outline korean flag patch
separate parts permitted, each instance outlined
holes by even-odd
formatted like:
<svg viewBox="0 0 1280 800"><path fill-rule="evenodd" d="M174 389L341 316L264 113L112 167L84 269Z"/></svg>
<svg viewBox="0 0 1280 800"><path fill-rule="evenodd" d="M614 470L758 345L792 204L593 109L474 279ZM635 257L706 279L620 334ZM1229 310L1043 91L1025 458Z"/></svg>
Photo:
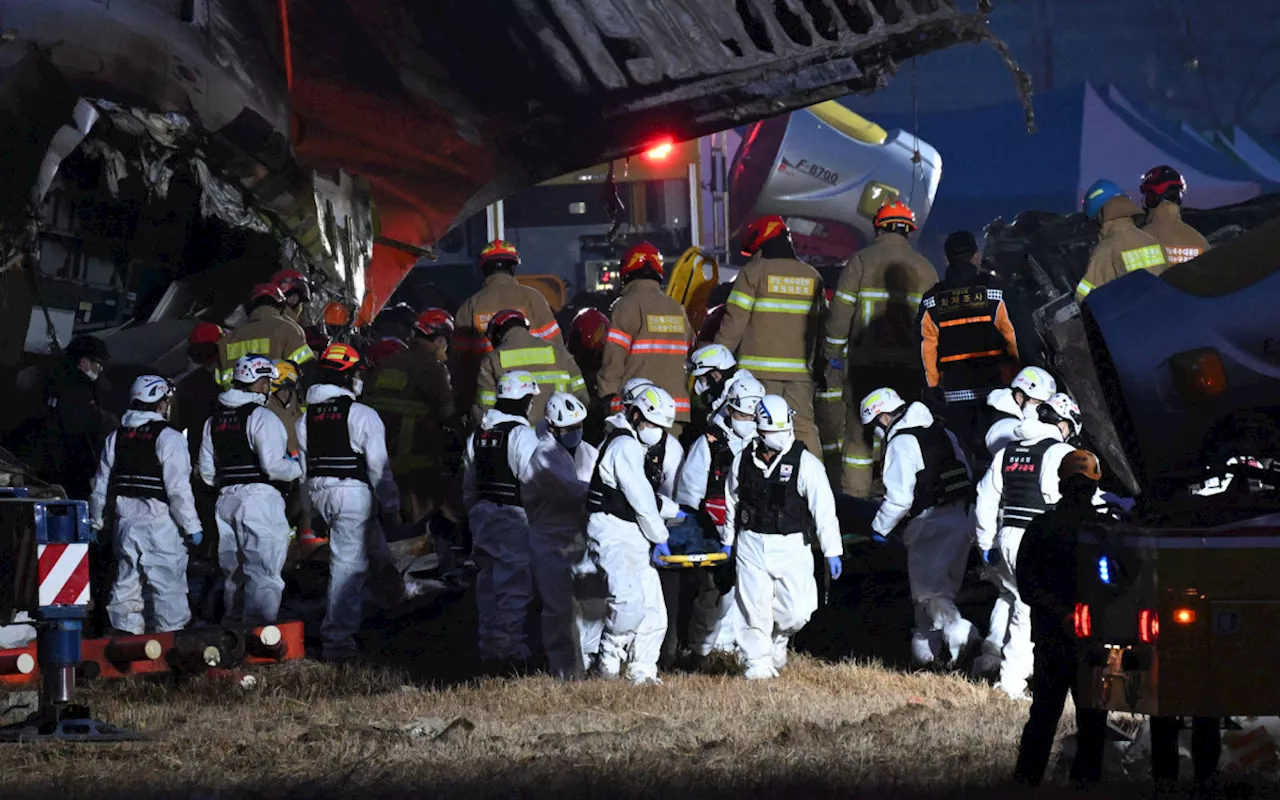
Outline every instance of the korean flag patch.
<svg viewBox="0 0 1280 800"><path fill-rule="evenodd" d="M781 481L789 481L792 476L793 470L793 466L790 464L782 464L780 467L780 471L779 475Z"/></svg>

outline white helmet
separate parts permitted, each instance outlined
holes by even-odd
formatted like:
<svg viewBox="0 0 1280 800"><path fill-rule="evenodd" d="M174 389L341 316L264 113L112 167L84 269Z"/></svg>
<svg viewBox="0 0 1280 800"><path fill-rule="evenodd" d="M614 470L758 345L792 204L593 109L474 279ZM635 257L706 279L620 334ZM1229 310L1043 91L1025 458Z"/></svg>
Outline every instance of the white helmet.
<svg viewBox="0 0 1280 800"><path fill-rule="evenodd" d="M887 387L883 387L871 392L862 399L860 406L860 418L863 425L869 425L880 413L892 413L904 407L906 403L894 389Z"/></svg>
<svg viewBox="0 0 1280 800"><path fill-rule="evenodd" d="M795 412L780 395L766 395L760 400L755 409L757 428L762 433L786 431L792 431Z"/></svg>
<svg viewBox="0 0 1280 800"><path fill-rule="evenodd" d="M496 398L517 400L540 394L539 386L530 372L522 370L515 370L506 373L498 380Z"/></svg>
<svg viewBox="0 0 1280 800"><path fill-rule="evenodd" d="M1073 435L1079 435L1083 428L1082 413L1077 403L1068 395L1064 393L1056 393L1047 399L1038 409L1038 414L1041 421L1051 424L1055 424L1060 421L1067 421L1073 429Z"/></svg>
<svg viewBox="0 0 1280 800"><path fill-rule="evenodd" d="M623 385L620 395L621 401L625 407L631 405L642 388L655 385L649 379L641 377L637 377L629 380Z"/></svg>
<svg viewBox="0 0 1280 800"><path fill-rule="evenodd" d="M263 355L250 354L240 358L236 363L233 370L233 381L244 384L252 384L264 377L274 380L278 379L279 375L274 363Z"/></svg>
<svg viewBox="0 0 1280 800"><path fill-rule="evenodd" d="M1012 381L1010 388L1016 390L1020 390L1030 398L1042 402L1046 401L1057 392L1056 380L1042 368L1031 366L1023 368Z"/></svg>
<svg viewBox="0 0 1280 800"><path fill-rule="evenodd" d="M632 406L638 411L645 420L662 428L670 428L675 422L676 408L674 400L668 392L656 386L650 385L639 391L632 402Z"/></svg>
<svg viewBox="0 0 1280 800"><path fill-rule="evenodd" d="M763 384L752 376L741 376L733 383L728 392L727 405L731 410L747 414L754 414L759 403L768 394Z"/></svg>
<svg viewBox="0 0 1280 800"><path fill-rule="evenodd" d="M173 391L173 385L166 379L156 375L141 375L132 384L130 395L132 401L146 403L156 403L171 395Z"/></svg>
<svg viewBox="0 0 1280 800"><path fill-rule="evenodd" d="M555 392L548 400L546 411L546 417L550 425L557 428L568 428L582 423L587 419L588 411L585 405L574 395L564 392Z"/></svg>
<svg viewBox="0 0 1280 800"><path fill-rule="evenodd" d="M686 369L691 376L698 377L703 376L715 370L730 370L738 364L729 349L723 345L717 344L709 344L698 348L687 358Z"/></svg>

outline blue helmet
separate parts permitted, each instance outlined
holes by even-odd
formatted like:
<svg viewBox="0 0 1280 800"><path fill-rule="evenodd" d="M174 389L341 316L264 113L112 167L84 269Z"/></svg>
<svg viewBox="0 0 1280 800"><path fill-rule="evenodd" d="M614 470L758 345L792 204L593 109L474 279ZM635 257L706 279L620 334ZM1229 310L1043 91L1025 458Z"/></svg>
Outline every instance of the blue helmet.
<svg viewBox="0 0 1280 800"><path fill-rule="evenodd" d="M1089 187L1085 194L1083 205L1083 210L1087 217L1095 220L1107 202L1116 197L1125 195L1123 191L1116 183L1109 180L1103 179L1097 181Z"/></svg>

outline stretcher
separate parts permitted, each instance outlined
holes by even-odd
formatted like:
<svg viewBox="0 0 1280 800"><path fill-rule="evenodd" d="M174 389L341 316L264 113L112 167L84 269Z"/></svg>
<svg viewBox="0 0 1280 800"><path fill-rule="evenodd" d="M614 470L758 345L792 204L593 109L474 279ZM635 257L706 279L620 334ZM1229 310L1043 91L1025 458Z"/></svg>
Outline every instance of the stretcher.
<svg viewBox="0 0 1280 800"><path fill-rule="evenodd" d="M688 568L711 567L726 563L729 559L729 555L718 550L714 552L663 556L659 556L658 560L667 568Z"/></svg>

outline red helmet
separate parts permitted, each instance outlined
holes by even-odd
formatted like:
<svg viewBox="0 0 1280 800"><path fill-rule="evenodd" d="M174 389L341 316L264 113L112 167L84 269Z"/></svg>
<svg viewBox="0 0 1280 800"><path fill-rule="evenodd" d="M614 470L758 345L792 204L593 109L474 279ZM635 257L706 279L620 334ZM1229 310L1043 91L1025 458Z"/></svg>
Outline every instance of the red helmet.
<svg viewBox="0 0 1280 800"><path fill-rule="evenodd" d="M453 316L443 309L437 308L429 308L418 317L414 324L414 328L425 336L430 337L441 336L452 337L455 329L455 324Z"/></svg>
<svg viewBox="0 0 1280 800"><path fill-rule="evenodd" d="M368 359L375 365L379 364L382 360L390 356L407 349L407 345L401 340L391 336L383 338L371 345L367 352Z"/></svg>
<svg viewBox="0 0 1280 800"><path fill-rule="evenodd" d="M487 330L487 335L492 345L496 348L510 329L517 327L522 327L527 330L531 327L528 320L522 311L511 309L505 309L496 313L489 322Z"/></svg>
<svg viewBox="0 0 1280 800"><path fill-rule="evenodd" d="M1187 184L1185 178L1173 167L1166 165L1162 165L1153 168L1144 174L1140 184L1140 189L1143 193L1145 206L1149 209L1154 208L1160 204L1163 200L1168 199L1180 204L1183 196L1187 190Z"/></svg>
<svg viewBox="0 0 1280 800"><path fill-rule="evenodd" d="M255 285L251 290L248 299L250 304L261 299L267 299L275 305L283 305L285 301L284 293L278 285L274 283L263 283Z"/></svg>
<svg viewBox="0 0 1280 800"><path fill-rule="evenodd" d="M324 368L340 372L345 372L362 367L363 363L361 356L354 348L347 344L335 343L326 347L319 357L319 365Z"/></svg>
<svg viewBox="0 0 1280 800"><path fill-rule="evenodd" d="M278 285L285 296L294 291L300 293L304 302L311 301L312 293L310 282L305 275L295 270L289 269L283 269L272 276L270 281Z"/></svg>
<svg viewBox="0 0 1280 800"><path fill-rule="evenodd" d="M788 235L789 231L783 218L779 215L770 215L754 220L744 229L740 237L742 255L749 257L755 254L765 242L778 237Z"/></svg>
<svg viewBox="0 0 1280 800"><path fill-rule="evenodd" d="M904 202L895 199L882 206L875 216L873 222L875 228L893 230L900 227L905 228L905 232L911 232L917 229L916 219L913 211Z"/></svg>
<svg viewBox="0 0 1280 800"><path fill-rule="evenodd" d="M313 352L323 352L331 343L331 338L327 333L322 325L311 325L303 328L307 343Z"/></svg>
<svg viewBox="0 0 1280 800"><path fill-rule="evenodd" d="M594 308L587 307L580 310L576 313L570 326L569 343L569 350L575 356L588 352L598 352L603 351L608 332L609 318L602 312Z"/></svg>
<svg viewBox="0 0 1280 800"><path fill-rule="evenodd" d="M620 274L624 281L640 272L647 267L653 269L659 279L665 278L665 273L662 254L657 247L646 241L639 244L630 249L622 259Z"/></svg>
<svg viewBox="0 0 1280 800"><path fill-rule="evenodd" d="M192 330L188 338L188 343L189 347L217 344L225 333L224 329L215 323L207 322L199 322Z"/></svg>
<svg viewBox="0 0 1280 800"><path fill-rule="evenodd" d="M492 240L481 251L479 259L479 265L483 271L487 266L500 262L512 262L513 266L520 264L520 257L517 249L514 245L502 240Z"/></svg>
<svg viewBox="0 0 1280 800"><path fill-rule="evenodd" d="M726 307L723 303L709 309L703 322L699 330L697 339L701 343L713 343L722 323L726 313Z"/></svg>

